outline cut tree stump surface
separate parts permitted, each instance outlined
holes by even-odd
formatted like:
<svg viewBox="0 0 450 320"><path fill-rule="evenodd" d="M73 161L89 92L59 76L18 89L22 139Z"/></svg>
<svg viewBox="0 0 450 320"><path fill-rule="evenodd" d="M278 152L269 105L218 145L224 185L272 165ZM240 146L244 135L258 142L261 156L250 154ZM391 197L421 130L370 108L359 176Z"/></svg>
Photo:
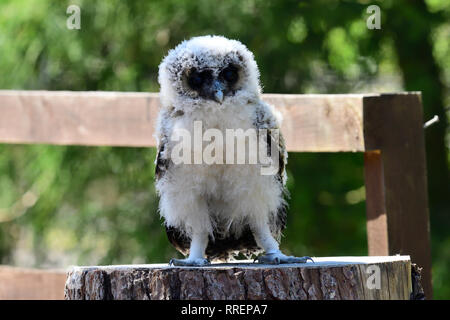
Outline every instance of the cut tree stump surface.
<svg viewBox="0 0 450 320"><path fill-rule="evenodd" d="M331 257L313 258L314 263L299 264L267 265L254 264L250 261L214 264L206 267L176 267L165 264L75 267L69 270L65 288L65 299L74 300L92 300L103 299L126 300L132 299L147 300L197 299L202 300L234 300L273 299L286 300L345 299L409 299L412 291L411 274L411 262L409 256L371 256L369 257Z"/></svg>

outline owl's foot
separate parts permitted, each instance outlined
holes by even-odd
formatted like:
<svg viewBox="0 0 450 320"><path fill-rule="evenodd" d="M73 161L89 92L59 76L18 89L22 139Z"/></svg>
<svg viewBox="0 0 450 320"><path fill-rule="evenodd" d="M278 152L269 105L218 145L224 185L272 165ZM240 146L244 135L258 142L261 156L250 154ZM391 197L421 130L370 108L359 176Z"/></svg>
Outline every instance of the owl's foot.
<svg viewBox="0 0 450 320"><path fill-rule="evenodd" d="M204 258L188 258L184 259L171 259L169 263L169 267L170 265L177 266L188 266L199 267L203 266L210 265L210 261Z"/></svg>
<svg viewBox="0 0 450 320"><path fill-rule="evenodd" d="M312 258L308 256L303 257L287 256L280 252L282 251L278 251L278 252L267 254L258 257L253 261L260 264L272 264L276 265L280 264L297 263L306 263L309 259L313 262Z"/></svg>

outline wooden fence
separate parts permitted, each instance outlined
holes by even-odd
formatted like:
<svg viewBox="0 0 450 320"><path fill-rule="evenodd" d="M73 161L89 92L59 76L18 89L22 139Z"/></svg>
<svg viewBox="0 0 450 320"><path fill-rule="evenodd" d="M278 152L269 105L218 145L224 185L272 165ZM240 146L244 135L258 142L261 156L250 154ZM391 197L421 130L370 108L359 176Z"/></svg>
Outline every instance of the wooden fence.
<svg viewBox="0 0 450 320"><path fill-rule="evenodd" d="M0 266L0 300L60 300L64 298L64 287L66 279L66 272L61 270L47 270L20 268L4 266Z"/></svg>

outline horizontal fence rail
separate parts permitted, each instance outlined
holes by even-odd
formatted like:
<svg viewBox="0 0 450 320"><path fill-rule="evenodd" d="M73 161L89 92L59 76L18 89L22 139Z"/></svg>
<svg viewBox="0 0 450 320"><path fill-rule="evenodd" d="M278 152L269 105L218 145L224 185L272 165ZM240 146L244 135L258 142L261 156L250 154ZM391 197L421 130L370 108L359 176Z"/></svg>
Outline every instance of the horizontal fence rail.
<svg viewBox="0 0 450 320"><path fill-rule="evenodd" d="M64 287L66 279L66 272L62 270L45 270L37 269L21 268L6 266L0 266L0 300L60 300L64 298Z"/></svg>
<svg viewBox="0 0 450 320"><path fill-rule="evenodd" d="M0 143L36 143L62 145L113 146L133 146L140 147L155 146L154 129L159 106L159 97L157 93L88 92L48 91L0 91ZM282 131L288 151L316 152L364 151L363 112L363 97L375 96L371 94L313 95L304 95L264 94L263 99L277 108L283 115Z"/></svg>

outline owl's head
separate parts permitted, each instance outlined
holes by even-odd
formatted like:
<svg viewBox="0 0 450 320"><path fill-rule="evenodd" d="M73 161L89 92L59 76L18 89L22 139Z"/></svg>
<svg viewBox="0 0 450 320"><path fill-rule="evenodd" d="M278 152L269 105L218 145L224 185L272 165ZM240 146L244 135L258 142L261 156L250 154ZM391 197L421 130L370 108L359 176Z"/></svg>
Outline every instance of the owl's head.
<svg viewBox="0 0 450 320"><path fill-rule="evenodd" d="M160 94L163 107L174 106L181 106L185 108L190 108L207 105L218 106L239 101L243 99L254 99L258 97L261 91L259 80L259 71L253 55L242 43L236 40L231 40L221 36L200 36L183 42L169 52L159 66L159 82L161 87Z"/></svg>

